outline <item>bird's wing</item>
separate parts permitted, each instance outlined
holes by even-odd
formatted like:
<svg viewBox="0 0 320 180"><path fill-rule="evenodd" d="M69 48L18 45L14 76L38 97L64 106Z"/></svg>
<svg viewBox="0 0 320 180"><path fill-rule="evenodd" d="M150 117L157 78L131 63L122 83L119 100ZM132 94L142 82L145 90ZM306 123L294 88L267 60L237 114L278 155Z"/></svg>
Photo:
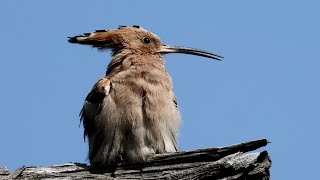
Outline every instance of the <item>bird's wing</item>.
<svg viewBox="0 0 320 180"><path fill-rule="evenodd" d="M83 107L80 113L80 121L83 122L84 130L84 139L86 136L91 137L95 130L95 120L96 116L100 113L102 106L103 101L105 97L109 95L110 90L111 86L111 81L106 77L104 77L98 80L98 81L93 87L91 91L87 96L84 103Z"/></svg>

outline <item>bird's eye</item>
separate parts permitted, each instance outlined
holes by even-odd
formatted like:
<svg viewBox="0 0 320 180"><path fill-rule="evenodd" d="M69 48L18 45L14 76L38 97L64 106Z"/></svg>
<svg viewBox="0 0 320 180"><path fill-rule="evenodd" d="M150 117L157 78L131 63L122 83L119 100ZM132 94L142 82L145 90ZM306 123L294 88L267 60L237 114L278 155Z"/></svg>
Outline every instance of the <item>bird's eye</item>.
<svg viewBox="0 0 320 180"><path fill-rule="evenodd" d="M145 44L148 44L152 41L148 38L144 38L143 40Z"/></svg>

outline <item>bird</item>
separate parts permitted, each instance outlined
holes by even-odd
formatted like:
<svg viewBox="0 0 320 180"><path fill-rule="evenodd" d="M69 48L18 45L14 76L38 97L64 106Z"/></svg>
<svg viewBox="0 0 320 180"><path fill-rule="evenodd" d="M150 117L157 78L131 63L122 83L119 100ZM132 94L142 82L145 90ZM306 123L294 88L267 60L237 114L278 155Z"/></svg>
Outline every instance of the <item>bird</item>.
<svg viewBox="0 0 320 180"><path fill-rule="evenodd" d="M181 120L181 116L173 89L172 79L166 70L165 66L164 55L171 53L180 53L200 56L222 61L223 57L211 52L188 47L167 45L163 43L157 35L137 25L132 26L120 26L115 29L105 29L70 37L68 37L68 42L84 45L89 45L102 51L111 50L111 54L112 58L107 67L106 74L101 77L95 84L85 99L80 115L80 120L83 124L84 128L84 137L88 139L89 149L88 158L92 167L101 167L119 163L138 164L144 163L151 157L156 154L169 153L178 151L177 139Z"/></svg>

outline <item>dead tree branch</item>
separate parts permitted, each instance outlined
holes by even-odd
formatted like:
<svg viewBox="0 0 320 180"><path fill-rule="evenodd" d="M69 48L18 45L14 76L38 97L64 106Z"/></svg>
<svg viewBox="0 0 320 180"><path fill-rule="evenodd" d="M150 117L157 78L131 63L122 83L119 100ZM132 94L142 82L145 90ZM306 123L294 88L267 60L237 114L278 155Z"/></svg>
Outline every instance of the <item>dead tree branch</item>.
<svg viewBox="0 0 320 180"><path fill-rule="evenodd" d="M271 161L267 151L246 153L267 145L269 141L264 138L259 140L251 141L224 147L200 149L189 151L183 151L165 154L158 154L149 160L145 164L137 165L123 165L116 167L108 167L99 170L93 169L88 165L79 163L68 163L60 165L56 165L45 167L22 167L10 173L4 168L0 168L0 178L7 179L221 179L225 180L244 179L265 180L270 178L269 170L271 165Z"/></svg>

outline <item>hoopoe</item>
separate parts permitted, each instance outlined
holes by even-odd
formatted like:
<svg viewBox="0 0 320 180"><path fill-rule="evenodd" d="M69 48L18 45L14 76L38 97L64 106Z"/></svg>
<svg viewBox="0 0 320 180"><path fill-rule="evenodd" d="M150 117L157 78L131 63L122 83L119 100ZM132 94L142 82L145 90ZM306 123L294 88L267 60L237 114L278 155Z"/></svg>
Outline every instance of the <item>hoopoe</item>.
<svg viewBox="0 0 320 180"><path fill-rule="evenodd" d="M138 26L127 27L120 25L118 29L106 30L97 30L91 33L87 33L69 38L68 42L94 46L101 50L111 50L112 54L112 59L107 68L106 75L96 82L91 91L87 96L80 114L84 127L84 134L89 140L89 158L91 165L96 167L109 165L121 161L129 163L142 163L155 154L177 151L178 147L177 142L178 131L181 118L178 108L176 98L173 92L172 79L165 69L164 54L173 53L181 53L201 56L217 60L221 60L223 57L207 51L193 48L167 45L163 44L158 36Z"/></svg>

